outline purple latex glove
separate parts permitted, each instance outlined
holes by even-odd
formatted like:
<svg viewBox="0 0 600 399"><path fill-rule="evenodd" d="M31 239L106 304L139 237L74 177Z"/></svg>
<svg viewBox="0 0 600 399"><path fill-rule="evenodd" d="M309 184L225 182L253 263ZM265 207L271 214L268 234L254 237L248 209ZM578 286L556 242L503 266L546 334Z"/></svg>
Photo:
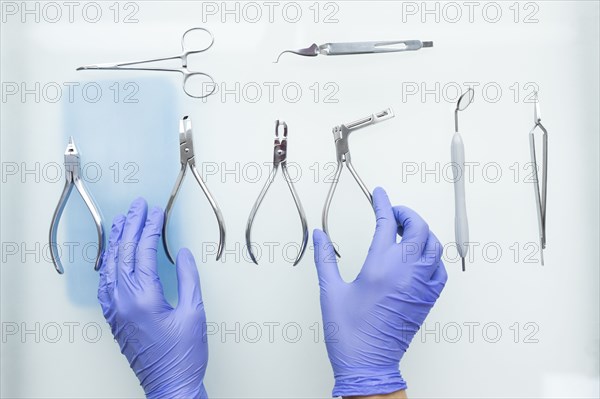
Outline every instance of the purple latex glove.
<svg viewBox="0 0 600 399"><path fill-rule="evenodd" d="M178 305L174 309L165 299L157 271L157 249L164 218L164 212L156 206L148 212L146 201L139 197L132 203L127 216L119 215L114 220L109 240L109 246L104 255L100 273L98 296L105 318L111 327L113 335L138 378L148 398L207 398L203 383L208 357L206 334L206 320L198 273L193 256L188 249L180 249L176 261L176 269L178 281Z"/></svg>
<svg viewBox="0 0 600 399"><path fill-rule="evenodd" d="M321 306L328 354L334 371L335 381L333 396L344 396L386 394L406 389L406 384L399 372L399 362L439 296L447 280L447 274L441 258L442 246L425 221L411 209L400 206L392 208L384 189L378 188L374 192L374 205L377 221L375 234L365 262L357 278L351 283L344 282L340 275L333 247L327 235L319 230L314 230L315 261L319 279ZM403 235L399 244L396 240L397 234Z"/></svg>

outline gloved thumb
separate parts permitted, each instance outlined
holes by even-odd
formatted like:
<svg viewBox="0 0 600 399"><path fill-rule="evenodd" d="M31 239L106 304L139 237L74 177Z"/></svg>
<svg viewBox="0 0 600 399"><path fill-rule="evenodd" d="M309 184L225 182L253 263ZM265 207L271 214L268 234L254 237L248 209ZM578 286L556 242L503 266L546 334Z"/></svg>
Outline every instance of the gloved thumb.
<svg viewBox="0 0 600 399"><path fill-rule="evenodd" d="M322 289L331 284L337 284L343 281L340 275L334 248L328 236L322 231L316 228L313 232L314 256L315 263L319 280L319 284Z"/></svg>
<svg viewBox="0 0 600 399"><path fill-rule="evenodd" d="M396 243L396 239L398 226L394 214L388 195L383 188L377 187L373 193L373 206L376 217L376 228L371 248L371 250L376 250L382 248L388 247Z"/></svg>
<svg viewBox="0 0 600 399"><path fill-rule="evenodd" d="M176 268L178 283L178 303L177 308L186 307L192 307L193 310L202 303L202 297L199 276L194 258L191 252L186 248L182 248L179 252L176 259Z"/></svg>

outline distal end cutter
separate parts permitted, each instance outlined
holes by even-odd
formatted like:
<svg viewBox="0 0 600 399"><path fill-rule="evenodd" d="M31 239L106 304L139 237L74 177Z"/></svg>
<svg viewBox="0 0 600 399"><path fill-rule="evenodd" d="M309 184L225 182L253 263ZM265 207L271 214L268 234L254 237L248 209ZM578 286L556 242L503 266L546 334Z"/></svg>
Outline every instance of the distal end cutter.
<svg viewBox="0 0 600 399"><path fill-rule="evenodd" d="M547 187L547 173L548 161L547 156L548 140L547 131L541 122L541 116L538 98L536 92L534 107L534 126L530 131L529 136L531 159L533 166L534 191L538 221L540 240L540 248L541 264L544 265L543 251L546 247L546 209ZM540 191L538 165L536 153L534 133L539 128L542 133L542 186Z"/></svg>
<svg viewBox="0 0 600 399"><path fill-rule="evenodd" d="M394 117L392 109L388 109L353 122L337 126L333 128L333 134L335 143L337 160L337 168L329 190L323 210L322 217L322 223L324 231L330 238L328 226L328 215L332 199L340 177L344 163L371 204L373 202L371 193L359 176L352 164L348 141L351 132L359 129ZM334 248L336 255L340 257L339 252Z"/></svg>
<svg viewBox="0 0 600 399"><path fill-rule="evenodd" d="M288 128L285 122L277 120L275 126L275 134L273 152L273 165L270 174L253 207L249 216L245 233L247 250L253 262L258 265L257 260L252 250L251 231L254 218L269 188L273 182L280 165L285 180L291 193L301 220L303 234L301 246L298 255L293 264L294 267L299 263L303 256L306 249L308 238L308 231L306 217L298 195L288 172L287 165L287 144ZM281 127L284 132L280 134Z"/></svg>
<svg viewBox="0 0 600 399"><path fill-rule="evenodd" d="M180 141L180 164L181 168L165 209L165 216L162 234L163 244L167 257L171 263L175 264L173 254L169 247L167 234L168 230L168 225L173 206L187 170L188 166L197 181L210 204L216 216L219 228L219 241L216 259L220 259L224 248L225 240L225 229L224 220L220 209L217 203L211 194L196 167L195 157L193 144L192 127L191 117L185 116L180 122L179 143Z"/></svg>
<svg viewBox="0 0 600 399"><path fill-rule="evenodd" d="M104 250L105 235L101 214L96 205L92 197L88 192L82 179L80 158L80 154L76 146L72 137L70 137L64 156L65 174L66 179L64 188L57 206L53 215L49 233L49 240L51 257L56 270L60 274L64 274L64 269L61 262L57 246L57 233L59 222L74 185L80 194L92 216L97 230L98 246L94 270L98 270L100 266L101 256Z"/></svg>
<svg viewBox="0 0 600 399"><path fill-rule="evenodd" d="M292 53L297 55L314 57L320 54L325 55L346 55L359 54L382 53L420 50L422 48L433 47L433 41L405 40L398 41L379 41L357 42L335 43L328 43L321 45L313 44L306 48L295 50L286 50L280 53L274 63L278 62L281 56L285 53Z"/></svg>

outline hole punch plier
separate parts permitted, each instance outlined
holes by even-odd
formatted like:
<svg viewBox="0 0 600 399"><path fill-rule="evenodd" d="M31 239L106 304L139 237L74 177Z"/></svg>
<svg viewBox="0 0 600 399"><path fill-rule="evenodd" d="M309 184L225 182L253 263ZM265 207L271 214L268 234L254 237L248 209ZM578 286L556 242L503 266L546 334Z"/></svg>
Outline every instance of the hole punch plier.
<svg viewBox="0 0 600 399"><path fill-rule="evenodd" d="M301 246L298 255L293 264L295 266L299 263L303 256L306 249L308 238L308 231L306 217L298 195L290 178L287 167L287 144L288 128L285 122L277 120L275 124L275 134L273 152L273 165L267 180L254 205L249 216L245 233L247 250L253 262L258 265L257 260L252 250L251 239L251 230L255 216L269 188L274 180L280 165L284 178L288 185L300 217L303 232L303 236ZM282 127L283 132L280 136L280 127Z"/></svg>

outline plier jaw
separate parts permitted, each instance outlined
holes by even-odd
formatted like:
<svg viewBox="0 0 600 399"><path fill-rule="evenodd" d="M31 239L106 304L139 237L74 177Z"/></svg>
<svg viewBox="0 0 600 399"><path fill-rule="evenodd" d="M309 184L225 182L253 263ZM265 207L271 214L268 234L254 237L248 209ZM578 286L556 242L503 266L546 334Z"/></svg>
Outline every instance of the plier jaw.
<svg viewBox="0 0 600 399"><path fill-rule="evenodd" d="M345 162L349 157L349 146L348 142L350 130L344 125L340 125L333 128L333 133L336 151L336 157L338 162Z"/></svg>
<svg viewBox="0 0 600 399"><path fill-rule="evenodd" d="M287 162L287 141L288 129L287 124L283 121L277 120L275 124L275 135L274 142L273 161L273 165L276 169L280 164ZM280 135L280 130L283 132ZM282 127L282 129L279 128Z"/></svg>
<svg viewBox="0 0 600 399"><path fill-rule="evenodd" d="M338 162L343 162L350 161L349 138L351 132L376 123L395 117L392 108L387 109L352 122L335 126L332 130L336 148L336 154Z"/></svg>
<svg viewBox="0 0 600 399"><path fill-rule="evenodd" d="M81 176L81 168L80 155L78 150L75 144L73 137L71 136L67 145L64 155L64 163L67 181L71 182Z"/></svg>
<svg viewBox="0 0 600 399"><path fill-rule="evenodd" d="M191 165L195 165L194 150L193 143L192 126L192 122L190 116L184 116L180 121L179 131L180 153L180 164L185 165L189 164Z"/></svg>

